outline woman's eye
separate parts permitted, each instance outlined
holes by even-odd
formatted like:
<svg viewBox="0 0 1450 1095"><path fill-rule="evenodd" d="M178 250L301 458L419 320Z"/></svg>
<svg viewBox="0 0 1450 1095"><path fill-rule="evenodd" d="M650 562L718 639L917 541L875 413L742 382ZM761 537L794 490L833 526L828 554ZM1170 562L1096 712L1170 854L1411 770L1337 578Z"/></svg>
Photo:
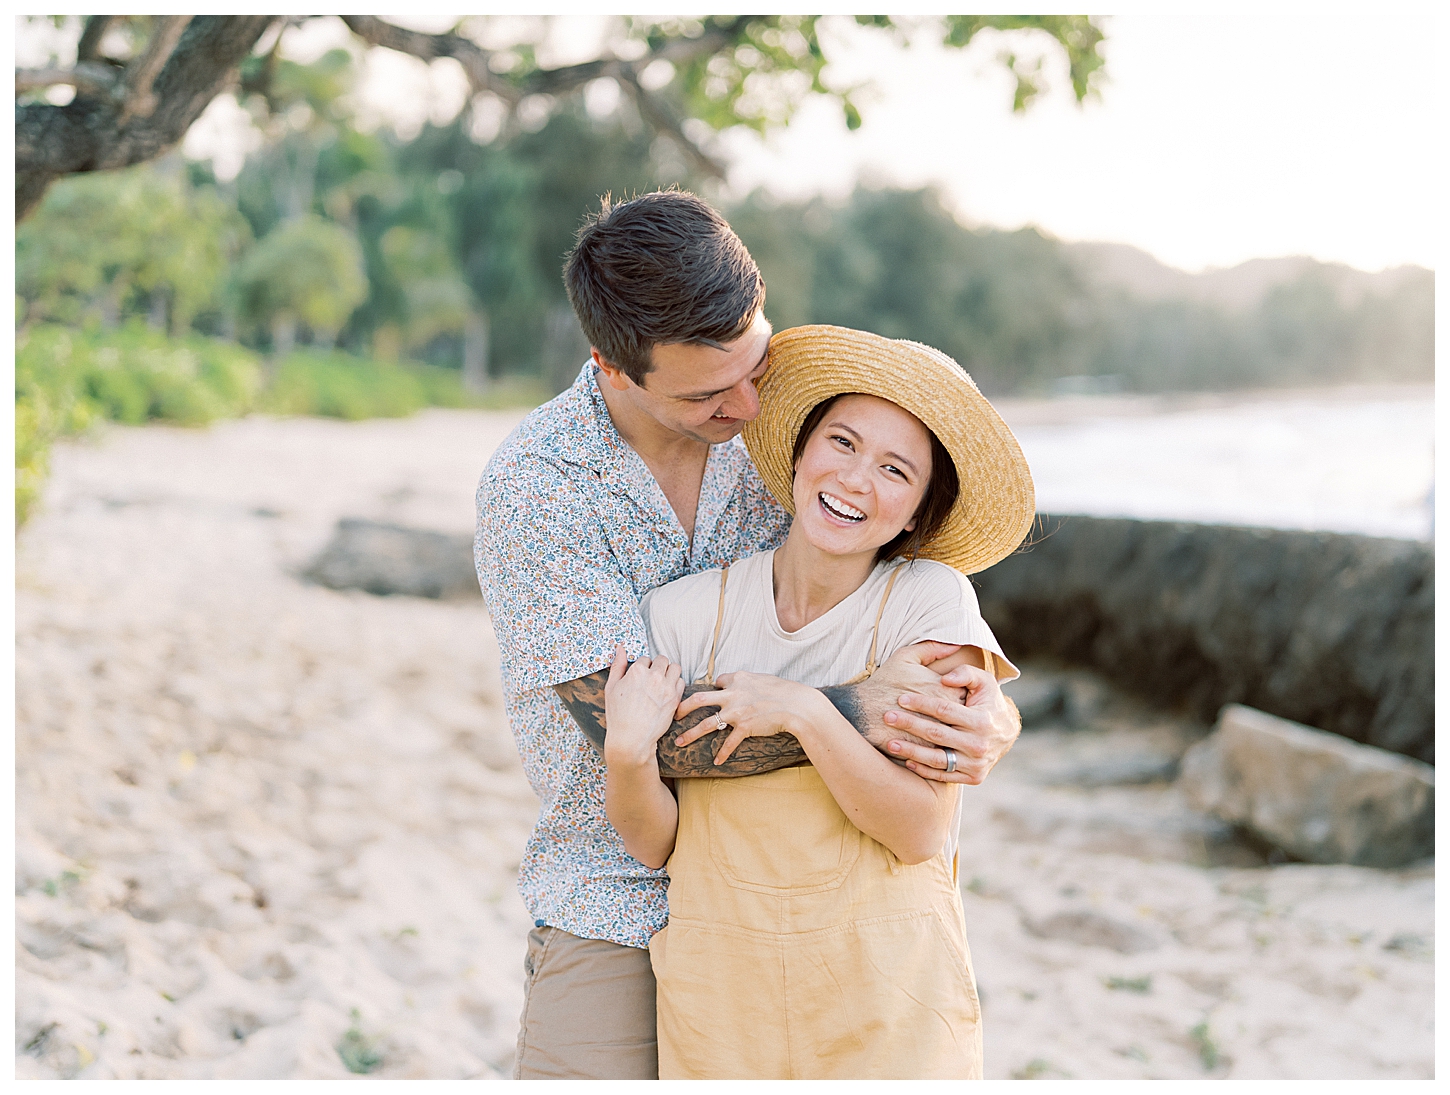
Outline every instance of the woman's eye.
<svg viewBox="0 0 1450 1095"><path fill-rule="evenodd" d="M852 447L849 439L840 435L832 435L832 440L839 443L844 447L848 449Z"/></svg>

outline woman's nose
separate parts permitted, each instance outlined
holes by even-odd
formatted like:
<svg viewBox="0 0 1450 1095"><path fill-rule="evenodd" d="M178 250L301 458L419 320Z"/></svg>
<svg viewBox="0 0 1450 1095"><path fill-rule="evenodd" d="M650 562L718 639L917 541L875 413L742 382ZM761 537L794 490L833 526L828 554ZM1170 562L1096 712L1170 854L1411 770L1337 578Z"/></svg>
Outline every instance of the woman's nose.
<svg viewBox="0 0 1450 1095"><path fill-rule="evenodd" d="M837 471L837 477L843 486L848 488L857 493L864 493L867 488L867 471L864 462L853 460L848 462Z"/></svg>

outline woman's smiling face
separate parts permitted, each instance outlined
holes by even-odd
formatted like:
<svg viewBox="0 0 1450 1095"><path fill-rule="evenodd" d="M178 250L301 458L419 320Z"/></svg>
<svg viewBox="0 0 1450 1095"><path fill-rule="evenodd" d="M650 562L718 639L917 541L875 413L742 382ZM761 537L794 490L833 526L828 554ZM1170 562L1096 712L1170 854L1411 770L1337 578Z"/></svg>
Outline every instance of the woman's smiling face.
<svg viewBox="0 0 1450 1095"><path fill-rule="evenodd" d="M796 465L793 486L796 527L814 547L833 556L875 551L903 531L912 529L931 474L931 440L927 428L913 415L885 399L853 393L837 399L806 442Z"/></svg>

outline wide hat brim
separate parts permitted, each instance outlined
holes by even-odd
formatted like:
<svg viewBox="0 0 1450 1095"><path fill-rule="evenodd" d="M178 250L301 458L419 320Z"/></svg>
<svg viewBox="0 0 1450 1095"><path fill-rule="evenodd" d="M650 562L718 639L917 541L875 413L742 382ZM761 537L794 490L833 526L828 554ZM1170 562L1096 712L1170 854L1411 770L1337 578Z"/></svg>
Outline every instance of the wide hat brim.
<svg viewBox="0 0 1450 1095"><path fill-rule="evenodd" d="M922 344L829 325L808 325L781 331L770 340L767 370L758 385L762 411L743 430L743 440L770 493L794 516L792 453L796 437L808 413L822 401L847 392L874 395L896 404L920 419L940 440L955 464L960 484L957 501L935 536L921 547L918 557L938 560L967 575L985 569L1015 551L1030 530L1035 514L1034 488L1027 463L1015 436L968 376L949 356Z"/></svg>

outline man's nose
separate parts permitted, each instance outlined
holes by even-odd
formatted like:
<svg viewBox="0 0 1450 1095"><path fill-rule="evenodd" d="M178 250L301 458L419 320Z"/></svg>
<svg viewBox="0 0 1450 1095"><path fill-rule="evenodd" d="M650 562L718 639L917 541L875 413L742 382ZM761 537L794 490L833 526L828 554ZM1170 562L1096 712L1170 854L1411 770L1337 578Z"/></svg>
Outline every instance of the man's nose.
<svg viewBox="0 0 1450 1095"><path fill-rule="evenodd" d="M720 409L717 413L723 417L735 418L747 421L753 420L758 414L760 409L758 393L753 381L747 378L730 390L721 405Z"/></svg>

